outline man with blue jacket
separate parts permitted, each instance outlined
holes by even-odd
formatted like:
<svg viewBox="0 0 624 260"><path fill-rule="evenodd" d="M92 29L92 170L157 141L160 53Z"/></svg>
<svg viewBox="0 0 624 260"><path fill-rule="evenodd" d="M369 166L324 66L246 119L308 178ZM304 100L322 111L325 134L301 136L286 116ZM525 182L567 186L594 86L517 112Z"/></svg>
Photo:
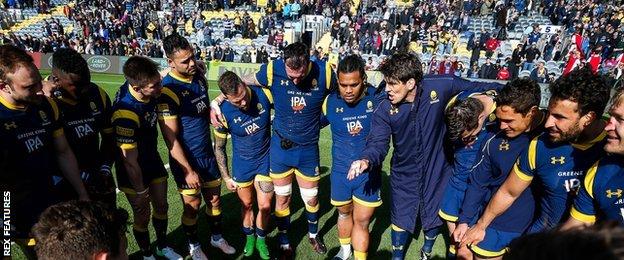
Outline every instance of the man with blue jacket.
<svg viewBox="0 0 624 260"><path fill-rule="evenodd" d="M404 247L411 233L416 231L416 222L420 219L425 237L425 242L421 251L421 258L428 259L442 221L437 215L445 187L452 172L452 167L448 162L443 144L446 131L444 120L444 108L450 99L462 91L484 91L490 89L500 88L500 84L472 82L451 76L433 76L424 78L420 61L414 54L399 53L394 55L379 68L384 77L385 89L389 97L380 103L374 112L371 131L367 139L367 144L360 159L353 162L349 171L349 176L357 176L368 168L380 166L388 151L390 138L392 137L394 150L391 162L391 208L393 259L404 259Z"/></svg>

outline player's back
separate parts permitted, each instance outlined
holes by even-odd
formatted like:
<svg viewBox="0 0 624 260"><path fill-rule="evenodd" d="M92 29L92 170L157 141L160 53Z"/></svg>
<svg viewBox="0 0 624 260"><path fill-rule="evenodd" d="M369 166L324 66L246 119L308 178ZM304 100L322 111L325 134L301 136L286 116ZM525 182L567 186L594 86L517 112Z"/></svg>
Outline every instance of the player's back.
<svg viewBox="0 0 624 260"><path fill-rule="evenodd" d="M588 170L585 182L586 191L591 188L589 196L593 197L594 201L591 206L595 207L595 215L598 222L611 221L617 221L620 226L624 226L624 162L621 155L612 154L603 158ZM575 201L575 209L579 203Z"/></svg>
<svg viewBox="0 0 624 260"><path fill-rule="evenodd" d="M163 91L159 101L159 106L167 105L172 117L175 116L179 119L179 125L180 129L179 133L184 149L189 155L200 158L203 157L213 157L214 155L211 144L209 113L209 98L207 90L207 85L204 78L198 74L189 79L182 78L170 73L162 79ZM159 107L159 111L163 108Z"/></svg>

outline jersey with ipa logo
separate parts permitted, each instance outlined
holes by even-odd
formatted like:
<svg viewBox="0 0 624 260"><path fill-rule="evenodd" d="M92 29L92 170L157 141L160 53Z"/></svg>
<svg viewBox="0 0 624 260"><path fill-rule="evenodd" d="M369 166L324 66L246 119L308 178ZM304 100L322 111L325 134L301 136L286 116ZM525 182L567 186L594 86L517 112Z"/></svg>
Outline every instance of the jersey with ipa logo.
<svg viewBox="0 0 624 260"><path fill-rule="evenodd" d="M63 98L57 99L57 103L61 112L63 124L68 142L74 153L79 164L79 168L84 171L96 171L102 164L100 153L100 132L108 133L112 133L112 129L110 121L112 114L111 102L108 96L103 89L92 83L84 96L79 101Z"/></svg>
<svg viewBox="0 0 624 260"><path fill-rule="evenodd" d="M182 141L182 145L186 155L196 158L214 157L210 132L209 106L210 102L207 90L208 88L205 80L202 75L197 74L191 79L185 79L170 73L162 80L163 90L158 102L158 111L160 119L178 119L179 130L178 137Z"/></svg>
<svg viewBox="0 0 624 260"><path fill-rule="evenodd" d="M260 84L269 88L274 98L275 117L273 123L273 127L281 136L301 145L314 144L318 142L320 131L320 122L321 108L324 99L329 93L331 88L336 84L332 69L328 64L322 61L310 61L307 69L307 73L302 82L296 85L292 82L287 75L284 61L279 59L262 65L256 75L256 79Z"/></svg>
<svg viewBox="0 0 624 260"><path fill-rule="evenodd" d="M586 144L572 144L568 142L556 143L551 142L547 133L541 135L532 139L526 151L521 153L514 166L515 173L523 180L532 181L536 185L534 189L538 203L538 210L535 221L529 228L529 232L537 232L555 227L568 216L570 207L587 170L605 154L603 148L606 132L602 132L597 138Z"/></svg>

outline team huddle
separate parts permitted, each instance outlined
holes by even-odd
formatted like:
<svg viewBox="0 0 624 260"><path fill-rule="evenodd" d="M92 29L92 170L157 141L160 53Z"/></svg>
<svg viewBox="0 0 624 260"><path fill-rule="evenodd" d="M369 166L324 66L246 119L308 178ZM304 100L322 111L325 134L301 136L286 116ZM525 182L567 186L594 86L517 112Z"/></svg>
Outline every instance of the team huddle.
<svg viewBox="0 0 624 260"><path fill-rule="evenodd" d="M112 101L103 89L92 83L86 61L74 50L59 48L53 55L51 76L43 80L28 53L8 45L0 46L0 179L4 190L12 191L13 206L12 237L25 245L34 245L38 255L47 259L67 258L67 250L43 250L44 245L58 243L46 238L47 227L37 219L48 206L67 200L98 201L107 208L116 208L115 186L124 193L133 210L133 234L143 259L154 259L148 228L150 219L156 235L156 255L170 259L183 259L168 243L167 171L157 149L159 127L169 152L169 166L183 205L181 223L192 259L207 259L199 243L198 226L199 209L204 198L212 246L231 256L237 252L222 236L220 193L222 184L238 195L241 204L242 232L246 239L242 255L264 259L295 257L289 241L290 205L295 179L305 208L310 247L321 256L328 251L319 234L320 129L328 126L332 134L331 203L337 210L337 224L340 249L333 259L366 259L369 246L369 225L376 208L381 205L382 166L392 142L393 152L390 164L390 195L391 223L392 259L405 259L405 247L414 234L424 233L421 259L430 259L435 240L445 221L450 234L449 258L476 259L502 258L514 238L546 230L579 228L609 219L624 224L621 202L624 179L621 157L624 153L624 91L617 89L605 120L602 116L610 96L610 86L587 70L577 70L551 84L548 110L540 110L541 92L537 83L527 79L514 79L506 84L474 82L451 76L423 76L421 63L414 54L396 53L379 68L385 79L378 88L366 83L365 62L357 55L347 56L334 68L323 60L310 61L308 47L301 42L287 45L283 58L262 65L254 75L239 75L228 71L219 76L218 84L221 94L210 102L204 67L194 59L194 50L185 38L174 33L162 40L169 67L164 73L150 58L131 56L123 66L125 81ZM279 253L271 252L266 240L271 221L279 229L276 238ZM233 143L230 157L225 149L229 139ZM111 251L123 257L125 246ZM115 168L116 186L112 175L113 164Z"/></svg>

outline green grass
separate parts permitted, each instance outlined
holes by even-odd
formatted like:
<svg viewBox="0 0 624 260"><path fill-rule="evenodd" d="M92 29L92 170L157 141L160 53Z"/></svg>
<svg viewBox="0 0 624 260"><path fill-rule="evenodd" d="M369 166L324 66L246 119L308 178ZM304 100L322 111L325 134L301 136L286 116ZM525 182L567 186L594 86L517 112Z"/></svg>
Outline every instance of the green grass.
<svg viewBox="0 0 624 260"><path fill-rule="evenodd" d="M321 166L322 177L320 181L320 222L319 230L328 248L328 253L323 256L314 253L306 240L307 230L307 223L302 202L299 197L298 190L295 186L291 207L292 219L290 234L291 243L296 249L296 259L327 259L332 257L338 252L339 246L337 235L337 214L329 202L330 198L329 168L331 164L331 132L326 128L321 131L319 144L321 149ZM383 173L382 197L384 204L376 210L375 214L370 226L371 233L369 251L369 259L387 259L391 258L389 183L389 156L384 164ZM222 186L222 196L221 201L223 216L223 233L227 241L238 250L236 254L232 259L242 259L242 250L245 241L241 229L240 206L237 196ZM179 254L187 254L186 241L180 225L180 219L182 211L182 204L172 176L168 180L169 224L168 237L170 242ZM92 74L92 81L105 89L113 100L117 90L124 80L121 75L99 74ZM200 214L199 221L200 242L211 259L218 259L227 258L221 252L210 246L206 219L204 214ZM422 245L422 233L412 239L405 259L418 259L420 249ZM444 258L445 252L445 235L440 235L437 240L433 252L436 257ZM138 248L130 231L128 237L128 252L132 259L139 259ZM118 206L131 213L130 206L122 193L117 193ZM161 138L159 142L159 151L164 161L168 162L167 150ZM273 239L278 231L274 230L270 233L268 243L271 248L276 248L277 242ZM214 97L218 90L214 82L209 82L210 97ZM13 255L18 259L23 259L24 255L18 247L14 247ZM152 227L150 228L152 242L155 238ZM42 75L47 75L50 71L41 71ZM228 152L231 156L231 148L229 143ZM132 228L129 222L128 231Z"/></svg>

